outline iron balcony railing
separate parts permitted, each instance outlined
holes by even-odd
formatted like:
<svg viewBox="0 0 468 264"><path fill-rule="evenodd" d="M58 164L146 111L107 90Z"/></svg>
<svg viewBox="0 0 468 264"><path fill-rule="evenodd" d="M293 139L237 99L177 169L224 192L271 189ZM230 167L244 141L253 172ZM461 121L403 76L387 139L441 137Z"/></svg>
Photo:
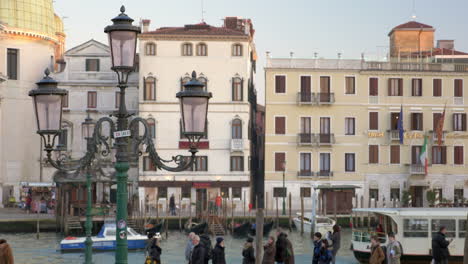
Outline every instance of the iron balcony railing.
<svg viewBox="0 0 468 264"><path fill-rule="evenodd" d="M399 130L388 130L387 133L388 131L389 139L392 141L399 141L400 139L400 135Z"/></svg>
<svg viewBox="0 0 468 264"><path fill-rule="evenodd" d="M297 176L300 177L310 177L314 176L314 172L313 172L310 170L299 170Z"/></svg>
<svg viewBox="0 0 468 264"><path fill-rule="evenodd" d="M423 164L410 164L410 174L417 175L424 175L425 173L425 168Z"/></svg>
<svg viewBox="0 0 468 264"><path fill-rule="evenodd" d="M334 93L317 93L317 100L318 104L333 104L335 101Z"/></svg>
<svg viewBox="0 0 468 264"><path fill-rule="evenodd" d="M437 144L438 142L438 135L437 131L430 130L432 131L430 131L432 134L432 142L433 144ZM442 131L442 142L445 142L446 138L447 131Z"/></svg>
<svg viewBox="0 0 468 264"><path fill-rule="evenodd" d="M318 134L318 139L317 141L318 145L331 145L335 143L335 141L334 134L330 133L322 133Z"/></svg>
<svg viewBox="0 0 468 264"><path fill-rule="evenodd" d="M297 96L297 100L298 104L315 104L316 102L315 93L313 93L299 92Z"/></svg>
<svg viewBox="0 0 468 264"><path fill-rule="evenodd" d="M320 177L331 177L333 176L333 172L329 170L321 170L317 172L317 176Z"/></svg>
<svg viewBox="0 0 468 264"><path fill-rule="evenodd" d="M302 133L298 134L298 144L301 145L311 145L316 142L315 141L314 134L312 133Z"/></svg>

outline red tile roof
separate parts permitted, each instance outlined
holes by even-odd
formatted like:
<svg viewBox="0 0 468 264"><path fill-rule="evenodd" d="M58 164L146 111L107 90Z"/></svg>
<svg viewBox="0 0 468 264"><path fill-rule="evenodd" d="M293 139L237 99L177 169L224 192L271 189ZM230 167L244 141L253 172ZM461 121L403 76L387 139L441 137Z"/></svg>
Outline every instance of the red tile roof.
<svg viewBox="0 0 468 264"><path fill-rule="evenodd" d="M441 55L468 55L468 53L463 52L455 50L449 49L437 48L435 48L431 51L427 51L421 52L421 54L423 57ZM416 55L420 54L418 52L413 52L412 54Z"/></svg>
<svg viewBox="0 0 468 264"><path fill-rule="evenodd" d="M414 21L409 21L409 22L399 25L393 28L393 30L398 29L418 29L425 28L432 29L433 27L429 25L421 23Z"/></svg>
<svg viewBox="0 0 468 264"><path fill-rule="evenodd" d="M224 27L214 27L203 22L198 24L186 25L183 27L162 27L153 31L149 31L142 34L155 35L212 35L217 36L215 35L222 36L247 36L243 31L231 29Z"/></svg>

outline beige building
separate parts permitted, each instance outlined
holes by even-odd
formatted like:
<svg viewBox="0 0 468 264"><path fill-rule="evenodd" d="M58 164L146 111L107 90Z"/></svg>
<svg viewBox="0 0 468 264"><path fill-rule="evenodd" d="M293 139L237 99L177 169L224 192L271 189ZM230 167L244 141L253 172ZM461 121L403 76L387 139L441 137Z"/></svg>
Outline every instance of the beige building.
<svg viewBox="0 0 468 264"><path fill-rule="evenodd" d="M337 213L348 213L357 196L358 205L393 206L393 199L397 205L408 202L413 206L427 206L426 192L431 189L439 193L440 198L458 202L465 196L468 190L468 172L465 158L468 139L466 114L468 110L467 96L464 90L468 81L468 65L456 63L464 60L466 54L457 51L452 53L452 63L434 63L441 49L436 47L429 53L419 56L415 62L406 57L406 62L394 61L402 58L392 58L390 62L378 62L362 60L320 59L278 59L268 58L265 71L266 83L266 192L274 196L281 196L283 171L286 179L286 192L292 194L295 208L299 208L300 195L305 196L306 208L310 208L313 189L318 189L319 208L332 214L337 207ZM427 176L420 158L424 136L428 137L427 153L429 166ZM440 147L437 142L437 126L446 106L443 130L443 139ZM391 46L394 39L405 42L398 36L400 30L407 34L415 29L400 26L392 30ZM403 143L400 142L399 120L402 116ZM409 25L415 27L415 22Z"/></svg>

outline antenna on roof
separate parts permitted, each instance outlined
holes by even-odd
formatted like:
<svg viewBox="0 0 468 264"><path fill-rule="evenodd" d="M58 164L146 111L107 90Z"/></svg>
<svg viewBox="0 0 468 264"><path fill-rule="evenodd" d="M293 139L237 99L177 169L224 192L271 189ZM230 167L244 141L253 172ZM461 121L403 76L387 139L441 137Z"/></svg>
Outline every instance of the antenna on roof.
<svg viewBox="0 0 468 264"><path fill-rule="evenodd" d="M201 18L202 16L201 22L205 22L204 19L204 13L205 15L204 6L204 0L201 0Z"/></svg>
<svg viewBox="0 0 468 264"><path fill-rule="evenodd" d="M414 22L415 21L417 17L416 15L416 11L415 2L417 0L413 0L412 3L412 14L411 18Z"/></svg>

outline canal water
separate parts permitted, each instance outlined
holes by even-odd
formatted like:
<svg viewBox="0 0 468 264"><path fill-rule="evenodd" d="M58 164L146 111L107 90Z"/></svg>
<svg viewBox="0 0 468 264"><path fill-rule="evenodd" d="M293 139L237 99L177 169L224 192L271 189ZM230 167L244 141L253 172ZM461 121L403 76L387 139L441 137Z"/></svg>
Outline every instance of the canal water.
<svg viewBox="0 0 468 264"><path fill-rule="evenodd" d="M41 264L45 263L62 264L83 264L84 258L83 253L69 253L63 254L58 250L60 241L62 237L55 233L41 233L38 241L35 233L19 233L17 234L0 234L0 238L6 239L12 247L15 259L15 264ZM161 244L162 248L162 264L184 264L184 251L186 243L186 235L183 233L172 231L169 235L168 239L164 239ZM302 237L299 233L292 231L288 236L293 243L296 260L296 264L307 264L311 263L311 255L312 243L306 234ZM241 253L244 239L235 239L228 236L225 237L226 251L226 256L229 264L238 264L242 263ZM343 229L342 240L342 246L338 254L338 263L343 264L357 264L350 250L350 244L351 230L347 229ZM114 252L93 253L93 260L95 264L106 263L114 263ZM129 263L144 264L144 254L141 250L136 252L129 252ZM213 244L216 237L212 237Z"/></svg>

